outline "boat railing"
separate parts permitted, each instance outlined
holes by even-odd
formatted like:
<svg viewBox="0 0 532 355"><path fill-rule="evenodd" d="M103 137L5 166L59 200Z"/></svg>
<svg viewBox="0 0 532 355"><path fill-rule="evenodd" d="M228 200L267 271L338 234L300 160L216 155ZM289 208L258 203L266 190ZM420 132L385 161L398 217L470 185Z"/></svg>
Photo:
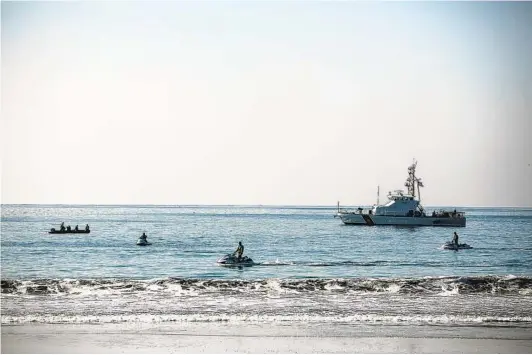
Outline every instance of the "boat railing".
<svg viewBox="0 0 532 355"><path fill-rule="evenodd" d="M393 217L406 217L406 215L407 214L396 211L382 211L378 214L382 216Z"/></svg>
<svg viewBox="0 0 532 355"><path fill-rule="evenodd" d="M465 218L465 212L459 211L455 211L457 210L451 211L441 210L439 211L434 211L431 216L434 217L454 218Z"/></svg>
<svg viewBox="0 0 532 355"><path fill-rule="evenodd" d="M371 208L365 208L367 209L360 208L356 208L358 209L339 209L338 212L340 214L371 214L373 213Z"/></svg>

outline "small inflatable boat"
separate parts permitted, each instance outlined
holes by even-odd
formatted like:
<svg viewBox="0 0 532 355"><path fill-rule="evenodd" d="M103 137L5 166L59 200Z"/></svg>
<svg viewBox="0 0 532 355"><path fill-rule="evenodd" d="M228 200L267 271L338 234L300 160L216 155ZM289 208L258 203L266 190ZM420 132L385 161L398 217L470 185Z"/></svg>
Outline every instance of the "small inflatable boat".
<svg viewBox="0 0 532 355"><path fill-rule="evenodd" d="M90 233L90 230L86 229L82 230L69 229L59 230L54 229L56 228L51 228L51 230L47 233L52 234L86 234Z"/></svg>

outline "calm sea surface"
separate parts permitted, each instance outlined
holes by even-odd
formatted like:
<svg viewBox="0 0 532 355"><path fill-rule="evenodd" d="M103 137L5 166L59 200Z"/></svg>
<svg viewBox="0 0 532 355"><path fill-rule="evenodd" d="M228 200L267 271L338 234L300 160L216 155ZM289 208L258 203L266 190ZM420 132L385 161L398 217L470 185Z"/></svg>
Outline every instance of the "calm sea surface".
<svg viewBox="0 0 532 355"><path fill-rule="evenodd" d="M1 233L2 324L33 322L163 322L167 321L308 322L423 324L507 324L532 327L532 209L464 208L468 221L466 228L347 226L334 217L335 207L286 206L134 206L2 205ZM218 258L236 249L238 241L243 241L246 254L258 264L251 267L235 268L220 267L215 263ZM91 234L48 235L48 230L63 222L70 226L90 224ZM469 243L474 249L455 252L440 249L456 229L461 243ZM136 240L145 230L152 245L144 247L136 246Z"/></svg>

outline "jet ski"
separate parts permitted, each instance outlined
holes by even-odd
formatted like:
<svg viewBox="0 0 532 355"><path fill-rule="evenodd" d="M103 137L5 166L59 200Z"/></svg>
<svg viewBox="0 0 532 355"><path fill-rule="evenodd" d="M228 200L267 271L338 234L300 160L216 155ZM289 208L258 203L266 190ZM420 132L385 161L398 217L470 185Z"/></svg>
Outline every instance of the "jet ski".
<svg viewBox="0 0 532 355"><path fill-rule="evenodd" d="M470 249L474 248L469 245L464 243L462 244L458 244L458 249L455 245L455 244L449 241L442 245L442 249L449 250L453 250Z"/></svg>
<svg viewBox="0 0 532 355"><path fill-rule="evenodd" d="M143 246L151 245L152 244L148 242L146 238L142 238L142 237L138 239L136 245Z"/></svg>
<svg viewBox="0 0 532 355"><path fill-rule="evenodd" d="M254 263L252 259L246 256L243 256L239 261L238 259L235 255L231 254L227 254L218 260L217 262L219 265L228 266L250 266L254 265Z"/></svg>

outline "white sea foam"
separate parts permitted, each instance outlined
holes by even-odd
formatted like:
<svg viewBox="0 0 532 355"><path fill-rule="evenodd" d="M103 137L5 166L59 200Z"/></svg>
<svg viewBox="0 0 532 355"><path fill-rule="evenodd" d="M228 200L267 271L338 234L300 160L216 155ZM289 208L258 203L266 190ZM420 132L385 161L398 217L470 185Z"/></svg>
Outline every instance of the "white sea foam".
<svg viewBox="0 0 532 355"><path fill-rule="evenodd" d="M444 296L454 296L459 294L459 290L457 286L455 286L449 289L444 285L442 285L442 292L441 292L437 295Z"/></svg>
<svg viewBox="0 0 532 355"><path fill-rule="evenodd" d="M242 315L220 314L215 315L195 314L186 315L176 314L159 315L145 314L137 315L102 315L94 316L86 315L80 316L56 315L52 316L46 315L6 316L2 315L2 324L47 323L71 323L75 324L94 323L136 323L191 322L226 322L238 324L287 323L334 323L357 324L361 323L374 324L407 324L411 325L420 324L472 324L495 323L532 323L532 316L499 317L442 315L419 316L399 315L392 316L370 314L364 315L336 316L325 316L301 314L297 315Z"/></svg>
<svg viewBox="0 0 532 355"><path fill-rule="evenodd" d="M340 292L358 294L363 293L372 294L385 293L416 294L438 294L442 291L453 294L508 294L525 295L530 294L532 287L532 279L528 277L486 276L479 277L443 277L421 278L384 278L380 279L372 278L336 279L298 279L294 280L272 278L264 280L227 280L205 279L170 279L140 280L120 279L98 280L84 279L42 280L2 280L2 293L26 295L61 294L83 297L93 295L119 295L135 293L147 293L178 296L197 296L207 293L216 293L225 295L233 293L295 294L300 293L335 293Z"/></svg>
<svg viewBox="0 0 532 355"><path fill-rule="evenodd" d="M400 285L396 284L391 284L387 287L386 291L392 293L396 293L400 291L401 287Z"/></svg>

